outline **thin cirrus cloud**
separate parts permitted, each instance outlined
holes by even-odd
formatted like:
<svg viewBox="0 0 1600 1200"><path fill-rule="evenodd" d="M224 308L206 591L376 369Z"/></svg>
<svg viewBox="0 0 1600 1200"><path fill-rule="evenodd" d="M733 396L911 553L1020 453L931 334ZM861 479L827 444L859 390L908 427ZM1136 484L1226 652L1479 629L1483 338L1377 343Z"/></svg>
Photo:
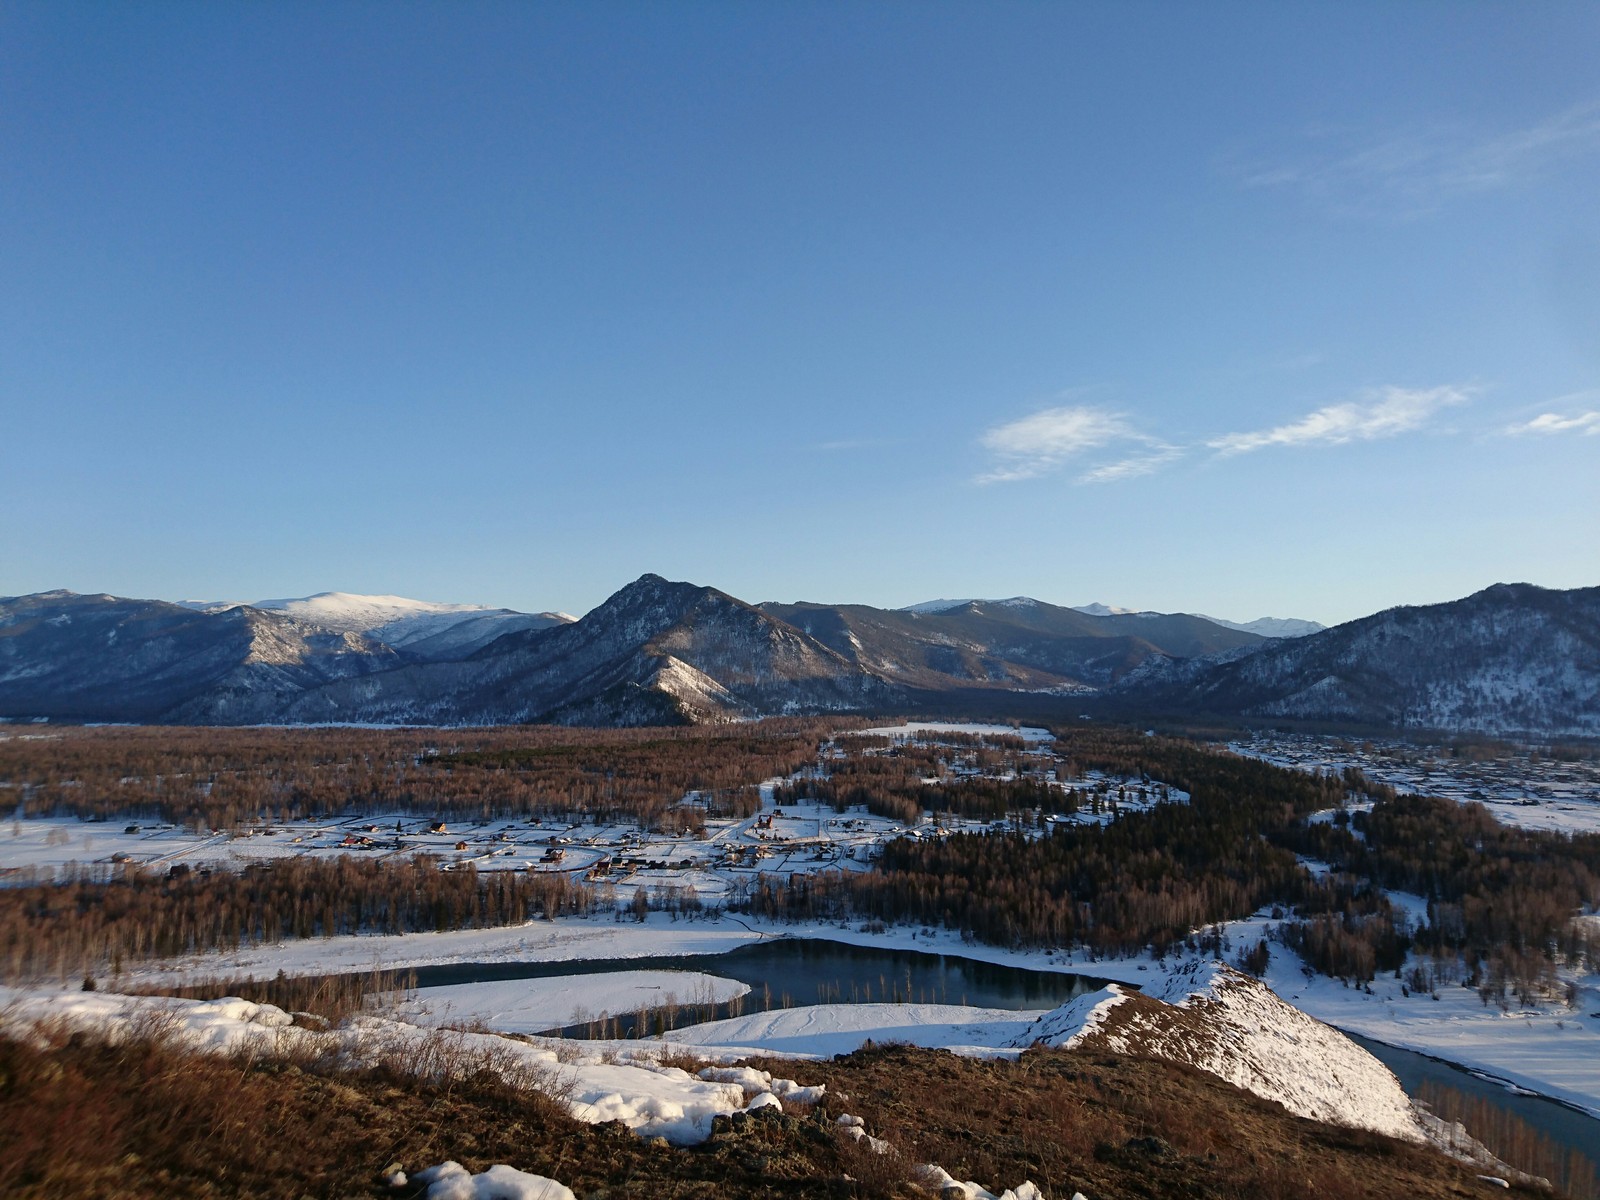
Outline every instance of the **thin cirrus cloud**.
<svg viewBox="0 0 1600 1200"><path fill-rule="evenodd" d="M995 466L975 478L978 484L1017 482L1052 473L1088 453L1117 445L1128 451L1121 460L1094 469L1081 476L1079 482L1106 482L1148 473L1181 451L1140 433L1124 415L1096 407L1071 405L1050 408L992 428L981 437L981 445L993 456Z"/></svg>
<svg viewBox="0 0 1600 1200"><path fill-rule="evenodd" d="M1090 469L1079 476L1079 483L1110 483L1151 474L1182 457L1185 452L1181 447L1161 444L1147 452L1134 454L1119 460Z"/></svg>
<svg viewBox="0 0 1600 1200"><path fill-rule="evenodd" d="M1356 141L1345 134L1333 148L1286 161L1233 166L1233 172L1243 187L1294 191L1338 215L1407 217L1428 214L1454 198L1528 183L1568 160L1600 151L1600 102L1587 102L1562 110L1523 128L1490 134L1454 127L1402 131Z"/></svg>
<svg viewBox="0 0 1600 1200"><path fill-rule="evenodd" d="M1365 393L1361 399L1323 407L1295 421L1267 429L1229 434L1209 440L1205 445L1227 457L1273 447L1289 447L1322 444L1342 444L1386 438L1422 429L1444 408L1467 402L1467 393L1457 388L1408 389L1388 387Z"/></svg>
<svg viewBox="0 0 1600 1200"><path fill-rule="evenodd" d="M1555 413L1545 413L1526 422L1507 427L1504 432L1510 436L1574 434L1586 436L1600 436L1600 410L1592 410L1568 416Z"/></svg>
<svg viewBox="0 0 1600 1200"><path fill-rule="evenodd" d="M1112 457L1080 471L1075 480L1081 484L1106 484L1151 475L1184 457L1191 448L1150 436L1136 427L1127 415L1089 406L1062 406L990 428L979 441L994 460L990 469L974 479L984 485L1022 481L1056 473L1100 451L1112 451ZM1265 429L1230 433L1205 440L1196 447L1209 450L1214 458L1226 458L1272 448L1338 445L1389 438L1424 429L1445 409L1468 402L1468 392L1458 387L1445 386L1428 389L1389 387L1367 390L1354 399L1321 408L1293 421ZM1529 432L1557 432L1574 427L1584 432L1600 432L1600 412L1574 418L1542 417L1528 423ZM1550 426L1565 421L1559 430Z"/></svg>

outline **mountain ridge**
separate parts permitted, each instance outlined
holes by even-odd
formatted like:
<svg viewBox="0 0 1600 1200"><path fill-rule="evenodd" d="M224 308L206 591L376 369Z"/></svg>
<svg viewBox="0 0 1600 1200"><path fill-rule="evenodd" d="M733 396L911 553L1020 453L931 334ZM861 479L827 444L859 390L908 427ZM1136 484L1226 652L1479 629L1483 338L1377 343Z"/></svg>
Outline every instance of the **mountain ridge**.
<svg viewBox="0 0 1600 1200"><path fill-rule="evenodd" d="M1600 587L1560 591L1529 584L1496 584L1459 600L1424 606L1397 606L1302 639L1273 641L1248 657L1216 662L1152 661L1122 684L1116 701L1146 709L1247 718L1334 721L1363 726L1508 734L1536 732L1562 736L1600 736Z"/></svg>
<svg viewBox="0 0 1600 1200"><path fill-rule="evenodd" d="M731 721L784 713L1026 707L1030 712L1076 718L1082 709L1130 721L1162 716L1545 736L1600 736L1600 588L1563 591L1503 583L1445 605L1400 607L1298 638L1267 638L1192 614L1090 613L1020 597L891 609L807 602L750 604L716 588L645 574L580 618L336 593L276 602L281 608L194 605L54 591L0 599L0 718L214 724L281 723L493 724L541 721L614 725ZM395 646L362 630L388 632Z"/></svg>

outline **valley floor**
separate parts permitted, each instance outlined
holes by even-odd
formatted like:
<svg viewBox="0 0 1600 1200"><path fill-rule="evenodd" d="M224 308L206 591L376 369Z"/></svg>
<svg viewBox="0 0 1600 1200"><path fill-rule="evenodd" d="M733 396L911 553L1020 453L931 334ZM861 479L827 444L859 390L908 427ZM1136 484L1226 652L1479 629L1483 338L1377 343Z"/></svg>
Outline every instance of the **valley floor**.
<svg viewBox="0 0 1600 1200"><path fill-rule="evenodd" d="M378 937L342 937L255 947L236 953L200 956L134 972L127 979L141 983L177 983L224 975L314 974L439 965L456 962L570 961L719 953L766 937L805 936L871 946L951 954L982 961L1049 971L1082 973L1147 987L1187 961L1179 956L1098 959L1059 953L1013 951L967 942L946 931L892 927L879 934L856 926L772 924L741 917L675 921L657 912L642 923L605 918L538 921L510 928ZM1265 982L1286 1001L1331 1025L1467 1067L1600 1115L1600 976L1581 978L1577 1009L1555 1004L1505 1011L1481 1002L1475 989L1441 988L1438 999L1402 995L1400 980L1381 978L1368 991L1312 974L1289 950L1274 944ZM457 1016L487 1018L505 1004L498 985L453 990L449 1000ZM1225 928L1233 947L1253 945L1273 922L1265 913ZM564 1023L572 1014L556 1005L540 1013ZM603 1006L591 995L577 1001L593 1015Z"/></svg>

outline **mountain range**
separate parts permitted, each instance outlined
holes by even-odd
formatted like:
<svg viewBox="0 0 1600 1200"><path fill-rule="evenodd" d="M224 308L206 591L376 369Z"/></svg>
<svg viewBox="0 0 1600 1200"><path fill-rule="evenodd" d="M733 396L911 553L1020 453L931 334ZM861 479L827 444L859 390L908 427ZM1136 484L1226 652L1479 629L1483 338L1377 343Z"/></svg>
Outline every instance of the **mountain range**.
<svg viewBox="0 0 1600 1200"><path fill-rule="evenodd" d="M1231 629L1270 638L1307 636L1327 627L1318 622L1294 618L1262 617L1249 622L1240 622L1199 614L1185 614ZM935 600L912 605L900 610L922 614L941 613L973 603L992 605L1036 605L1038 601L1020 596L998 601L954 600ZM1074 611L1093 616L1165 617L1171 615L1143 610L1135 610L1093 602L1087 605L1071 606Z"/></svg>
<svg viewBox="0 0 1600 1200"><path fill-rule="evenodd" d="M614 725L726 721L772 714L832 711L907 711L980 702L990 710L1021 702L1074 716L1084 709L1124 717L1164 716L1541 735L1600 736L1600 588L1557 591L1501 584L1451 604L1395 609L1328 629L1266 618L1251 624L1293 634L1268 637L1247 626L1194 615L1063 607L1029 599L934 601L901 609L805 602L749 604L716 589L645 574L583 617L340 593L240 604L138 600L58 591L0 599L0 719L216 724L361 722L368 723L480 724L540 721Z"/></svg>

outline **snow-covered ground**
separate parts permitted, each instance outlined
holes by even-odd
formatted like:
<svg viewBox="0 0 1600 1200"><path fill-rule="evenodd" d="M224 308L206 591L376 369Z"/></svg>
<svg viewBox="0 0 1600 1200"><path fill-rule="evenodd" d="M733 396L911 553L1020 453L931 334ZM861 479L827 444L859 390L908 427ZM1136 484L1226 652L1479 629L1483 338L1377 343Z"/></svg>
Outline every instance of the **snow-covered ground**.
<svg viewBox="0 0 1600 1200"><path fill-rule="evenodd" d="M1373 1039L1472 1068L1514 1085L1572 1104L1600 1117L1600 974L1575 978L1579 990L1575 1009L1553 1000L1525 1010L1515 1004L1503 1012L1495 1003L1484 1004L1476 990L1456 984L1437 988L1437 1000L1426 994L1407 994L1402 981L1389 976L1376 978L1367 990L1309 972L1296 955L1274 944L1265 981L1288 1002L1323 1021ZM1227 928L1235 945L1252 944L1273 922L1263 913Z"/></svg>
<svg viewBox="0 0 1600 1200"><path fill-rule="evenodd" d="M852 732L852 736L877 735L900 739L905 739L928 734L954 733L978 736L1015 736L1035 745L1054 741L1054 735L1045 729L1037 727L955 722L908 722L901 725L877 727Z"/></svg>
<svg viewBox="0 0 1600 1200"><path fill-rule="evenodd" d="M10 1034L27 1037L30 1029L93 1030L113 1038L144 1034L166 1035L198 1052L238 1055L250 1059L330 1051L352 1065L397 1060L430 1077L461 1077L487 1069L520 1086L537 1087L562 1101L575 1118L594 1124L618 1120L638 1134L690 1145L709 1137L715 1117L783 1110L785 1105L811 1106L824 1099L826 1088L733 1063L762 1048L733 1052L715 1045L695 1045L694 1057L714 1063L693 1073L662 1063L666 1055L683 1056L685 1045L658 1041L588 1042L540 1038L512 1040L492 1034L431 1030L387 1017L361 1017L335 1031L301 1028L282 1010L237 999L206 1002L76 991L23 990L0 987L0 1019ZM396 1168L386 1180L394 1188L423 1185L430 1200L571 1200L573 1193L557 1181L500 1164L474 1175L452 1160L408 1175ZM914 1168L926 1184L956 1189L968 1200L1042 1200L1043 1193L1029 1181L997 1194L974 1181L958 1181L933 1163ZM859 1118L842 1113L837 1127L878 1148ZM1008 1026L1016 1024L1014 1013L989 1013ZM964 1010L981 1023L984 1010Z"/></svg>
<svg viewBox="0 0 1600 1200"><path fill-rule="evenodd" d="M1188 1063L1313 1119L1354 1125L1415 1141L1423 1136L1410 1100L1394 1075L1365 1049L1285 1002L1261 983L1216 961L1193 961L1161 976L1140 996L1123 996L1117 1005L1109 996L1084 1013L1086 1031L1069 1031L1060 1042L1106 1048L1119 1053L1141 1053ZM1172 1018L1174 1007L1203 1019L1207 1034L1198 1037L1192 1024Z"/></svg>
<svg viewBox="0 0 1600 1200"><path fill-rule="evenodd" d="M120 863L158 871L182 864L236 870L248 864L299 855L330 859L345 855L380 858L431 854L448 869L471 864L476 870L557 873L631 893L637 888L689 887L707 903L723 902L737 882L761 874L783 877L829 869L866 870L886 842L902 836L933 837L992 830L996 822L941 814L912 828L856 807L840 813L829 805L805 802L773 808L771 779L762 786L767 802L762 812L739 820L707 818L702 836L644 832L634 824L505 819L437 822L395 813L264 824L230 833L189 830L169 824L136 820L84 821L73 817L0 820L0 883L74 868L113 871ZM1113 818L1112 796L1123 813L1188 799L1179 789L1088 771L1065 785L1103 798L1098 813L1089 802L1074 812L1040 813L1045 828L1058 823L1103 823ZM1036 836L1040 822L1031 814L1017 827Z"/></svg>
<svg viewBox="0 0 1600 1200"><path fill-rule="evenodd" d="M1281 766L1315 773L1340 772L1347 767L1359 768L1370 780L1391 785L1401 792L1483 803L1502 823L1529 829L1565 832L1600 832L1600 760L1563 761L1523 751L1482 761L1451 756L1448 749L1387 741L1356 741L1332 736L1255 734L1228 744L1230 751Z"/></svg>
<svg viewBox="0 0 1600 1200"><path fill-rule="evenodd" d="M985 1057L1014 1057L1027 1042L1018 1043L1042 1014L1038 1011L989 1009L956 1005L866 1003L862 1004L825 1004L769 1011L691 1026L666 1034L667 1042L748 1053L764 1053L801 1057L825 1057L855 1051L866 1041L898 1042Z"/></svg>
<svg viewBox="0 0 1600 1200"><path fill-rule="evenodd" d="M281 970L290 975L360 972L376 968L402 969L462 962L481 963L531 961L549 962L720 953L768 935L742 917L672 922L665 914L653 913L645 922L617 921L609 916L586 919L537 920L501 928L368 936L355 935L260 944L233 951L188 956L139 967L128 974L138 982L179 983L223 974L269 977Z"/></svg>
<svg viewBox="0 0 1600 1200"><path fill-rule="evenodd" d="M396 1060L438 1074L489 1069L541 1085L561 1097L576 1118L595 1124L618 1119L643 1136L662 1136L680 1145L706 1139L714 1117L770 1104L781 1095L795 1095L814 1100L820 1091L766 1075L762 1093L751 1097L741 1083L698 1077L659 1063L660 1043L626 1043L621 1050L608 1045L544 1039L523 1042L486 1033L442 1032L383 1017L361 1017L338 1030L326 1032L299 1027L279 1008L233 999L208 1002L127 996L104 992L25 990L0 987L0 1008L6 1028L23 1034L36 1023L105 1031L113 1038L143 1031L164 1033L199 1051L264 1056L285 1055L316 1048L332 1048L354 1064Z"/></svg>
<svg viewBox="0 0 1600 1200"><path fill-rule="evenodd" d="M510 980L425 988L406 996L395 1010L402 1019L421 1025L484 1026L498 1032L534 1033L644 1009L721 1004L748 993L748 984L699 972L652 970Z"/></svg>
<svg viewBox="0 0 1600 1200"><path fill-rule="evenodd" d="M526 1173L503 1164L497 1164L475 1175L453 1160L419 1171L408 1179L399 1171L388 1180L390 1187L398 1191L409 1184L426 1186L425 1200L575 1200L574 1194L569 1188L547 1177Z"/></svg>

